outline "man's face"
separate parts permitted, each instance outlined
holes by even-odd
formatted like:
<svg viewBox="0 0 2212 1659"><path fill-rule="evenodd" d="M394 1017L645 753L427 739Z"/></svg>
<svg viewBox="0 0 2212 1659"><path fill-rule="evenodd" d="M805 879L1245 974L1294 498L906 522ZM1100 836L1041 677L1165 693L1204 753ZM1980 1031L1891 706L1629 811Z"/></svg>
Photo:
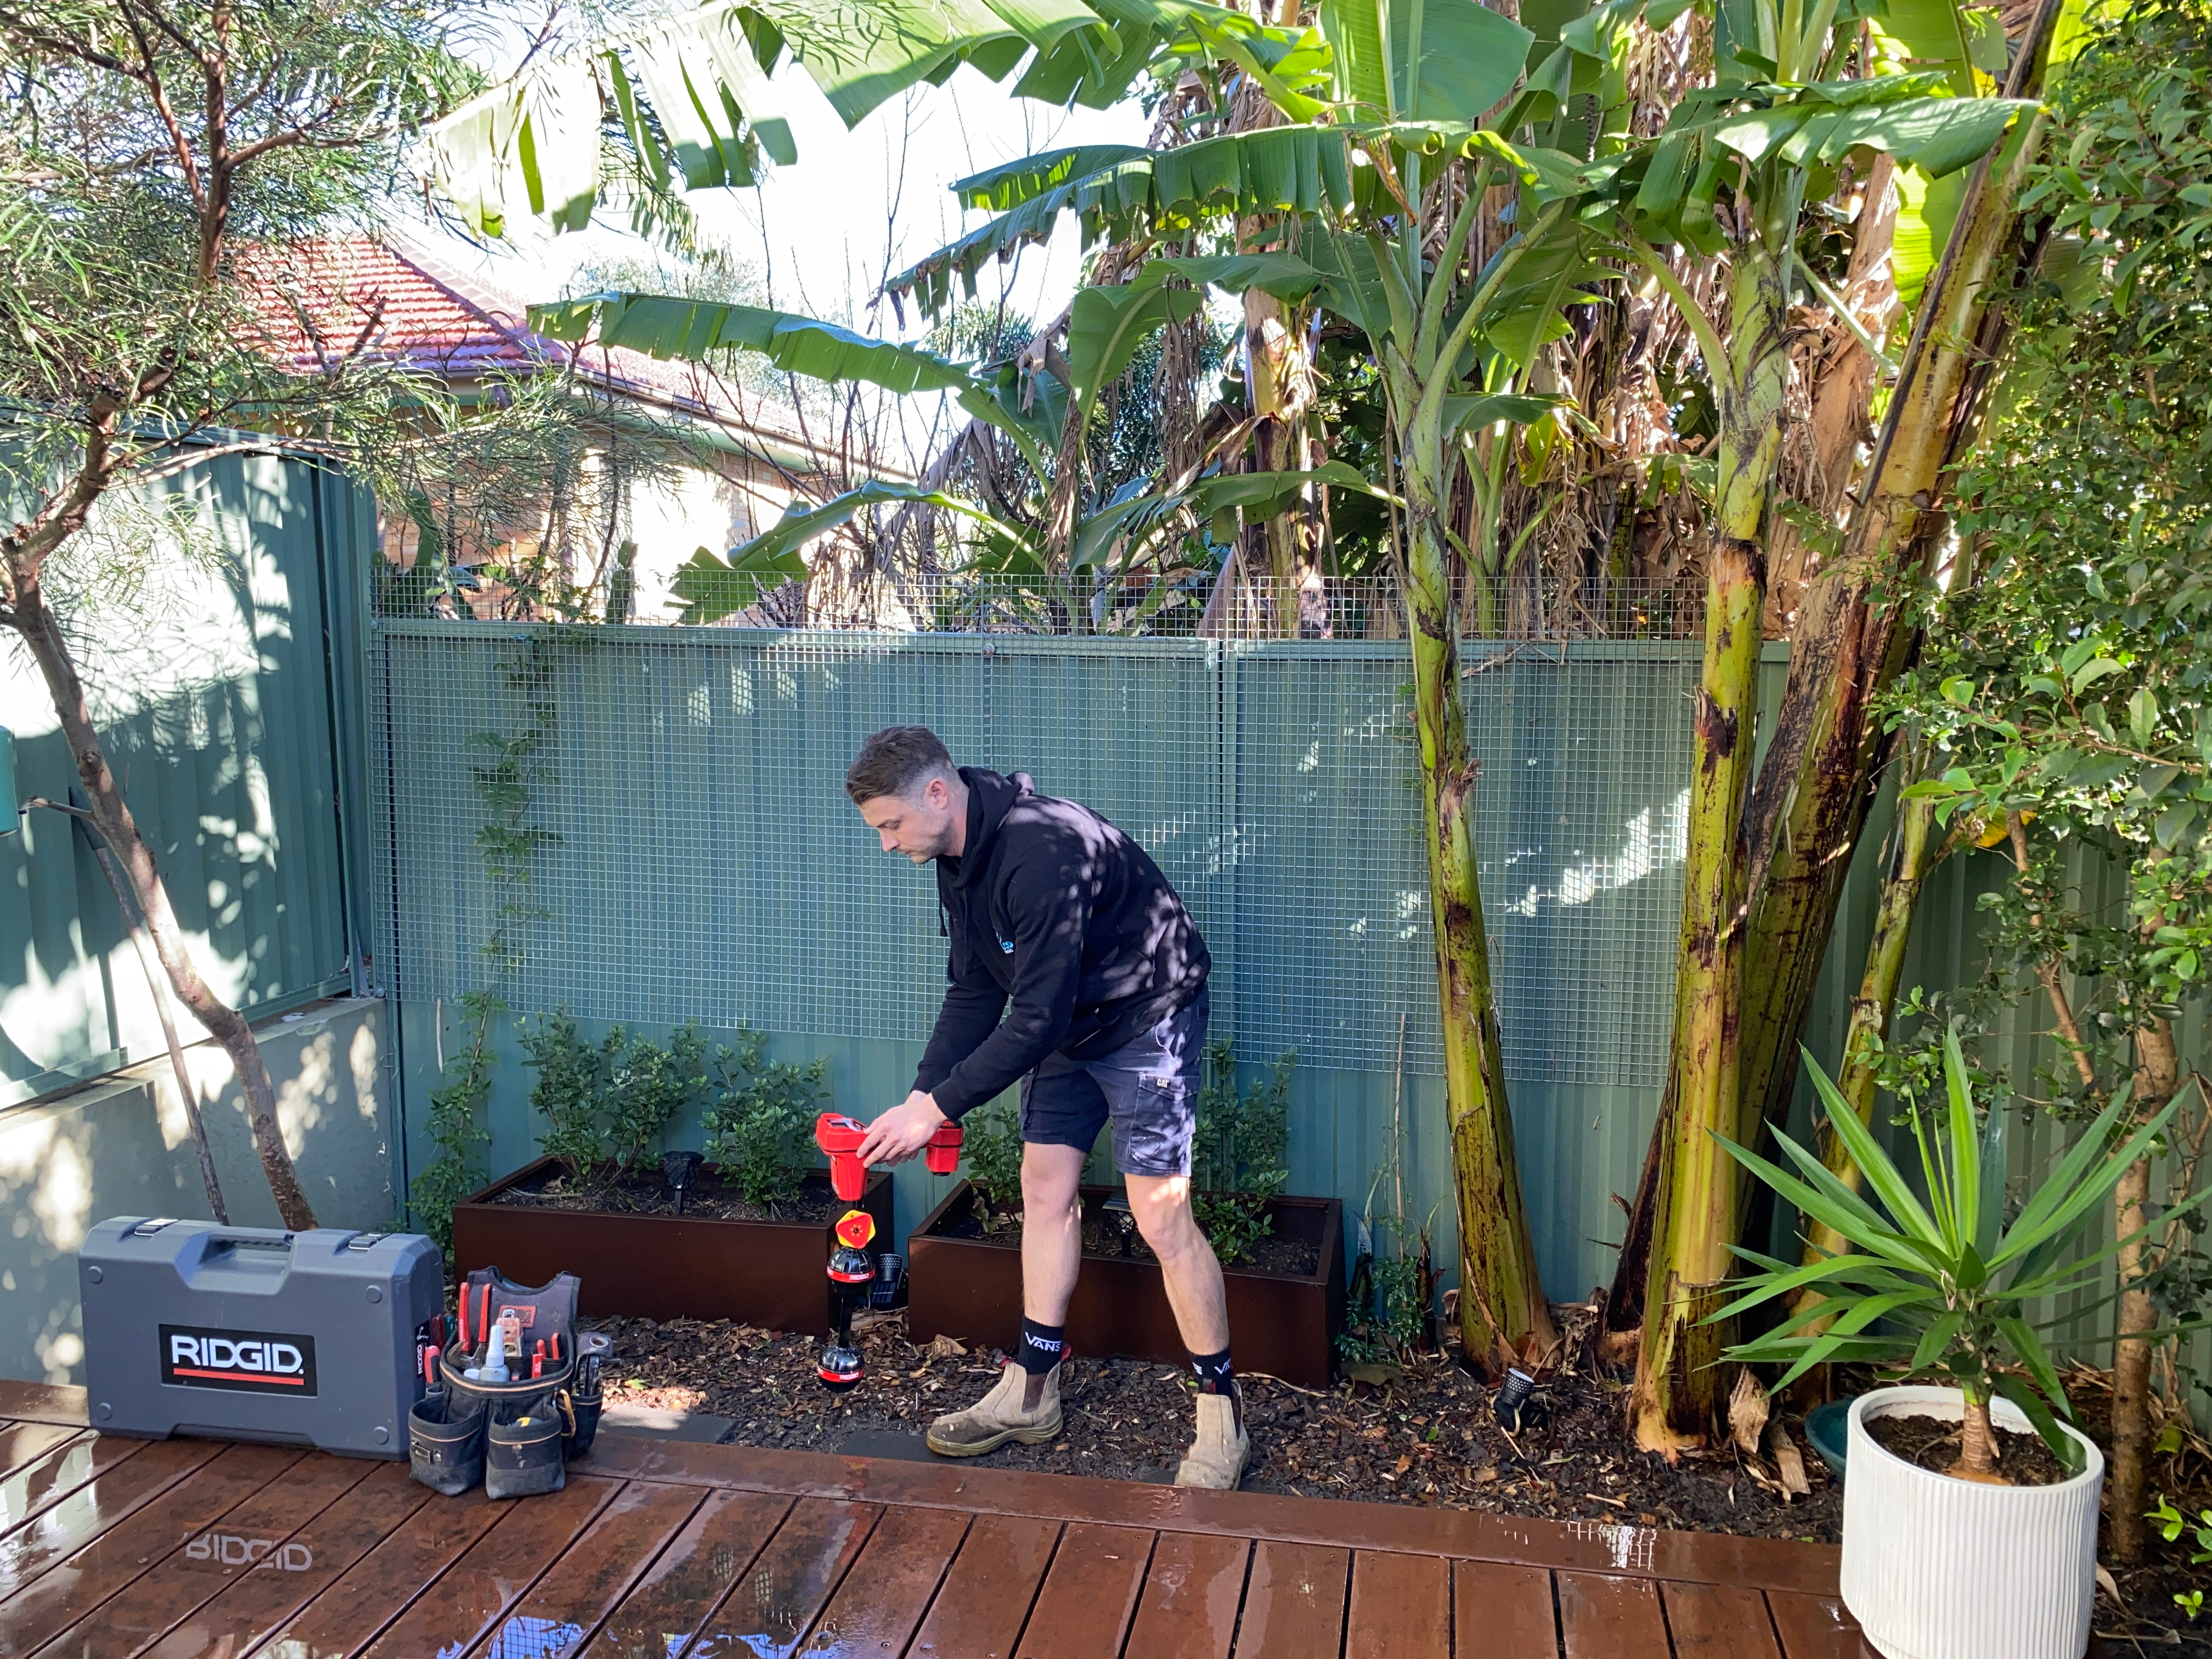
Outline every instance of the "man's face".
<svg viewBox="0 0 2212 1659"><path fill-rule="evenodd" d="M919 866L945 854L951 843L954 820L949 791L943 779L932 777L912 799L897 795L874 796L859 805L863 820L877 832L884 853L902 854Z"/></svg>

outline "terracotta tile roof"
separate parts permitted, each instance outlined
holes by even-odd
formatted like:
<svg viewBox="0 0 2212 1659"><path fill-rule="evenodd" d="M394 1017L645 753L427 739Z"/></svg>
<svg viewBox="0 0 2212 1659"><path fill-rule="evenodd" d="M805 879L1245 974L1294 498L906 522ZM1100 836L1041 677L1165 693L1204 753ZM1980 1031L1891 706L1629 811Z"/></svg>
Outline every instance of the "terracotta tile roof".
<svg viewBox="0 0 2212 1659"><path fill-rule="evenodd" d="M569 346L530 330L523 304L396 239L349 237L295 246L281 265L272 259L246 276L264 299L263 319L271 352L306 372L357 350L386 362L400 361L457 380L573 363L579 377L612 394L659 405L803 454L811 447L803 437L741 404L736 390L698 365L660 361L626 347Z"/></svg>

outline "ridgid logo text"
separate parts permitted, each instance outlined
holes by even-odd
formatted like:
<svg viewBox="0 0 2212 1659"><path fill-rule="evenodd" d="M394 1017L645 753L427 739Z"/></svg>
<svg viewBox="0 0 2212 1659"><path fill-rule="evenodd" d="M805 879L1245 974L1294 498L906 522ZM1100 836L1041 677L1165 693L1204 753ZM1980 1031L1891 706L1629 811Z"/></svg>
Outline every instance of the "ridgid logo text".
<svg viewBox="0 0 2212 1659"><path fill-rule="evenodd" d="M161 1381L177 1386L291 1395L314 1395L317 1388L313 1338L305 1334L161 1325Z"/></svg>

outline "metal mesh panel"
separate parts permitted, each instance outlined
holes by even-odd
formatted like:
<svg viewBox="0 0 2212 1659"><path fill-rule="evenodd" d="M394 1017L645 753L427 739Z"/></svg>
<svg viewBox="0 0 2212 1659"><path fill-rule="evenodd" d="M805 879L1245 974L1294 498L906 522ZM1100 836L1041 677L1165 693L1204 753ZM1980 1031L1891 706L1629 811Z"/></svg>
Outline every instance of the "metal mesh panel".
<svg viewBox="0 0 2212 1659"><path fill-rule="evenodd" d="M1696 680L1697 659L1676 647L1595 646L1470 648L1464 685L1471 749L1483 768L1476 798L1478 854L1509 1076L1583 1083L1642 1085L1664 1075L1687 786L1686 694ZM1406 1064L1421 1073L1441 1069L1431 919L1405 658L1366 648L1283 645L1242 648L1230 670L1235 709L1238 1043L1254 1055L1293 1048L1318 1063L1387 1069L1394 1064L1400 1012L1406 1013Z"/></svg>
<svg viewBox="0 0 2212 1659"><path fill-rule="evenodd" d="M842 775L865 733L891 722L929 724L962 759L1033 774L1041 790L1084 800L1145 844L1190 906L1214 953L1216 1026L1252 1059L1296 1048L1306 1066L1389 1070L1404 1012L1410 1069L1437 1070L1433 966L1402 645L538 626L382 620L372 637L380 979L417 1001L495 985L515 1009L860 1037L923 1038L940 998L945 960L930 873L881 854L842 796ZM1485 764L1478 826L1510 1073L1602 1084L1656 1081L1665 1058L1694 653L1670 644L1476 647L1466 684L1473 741Z"/></svg>

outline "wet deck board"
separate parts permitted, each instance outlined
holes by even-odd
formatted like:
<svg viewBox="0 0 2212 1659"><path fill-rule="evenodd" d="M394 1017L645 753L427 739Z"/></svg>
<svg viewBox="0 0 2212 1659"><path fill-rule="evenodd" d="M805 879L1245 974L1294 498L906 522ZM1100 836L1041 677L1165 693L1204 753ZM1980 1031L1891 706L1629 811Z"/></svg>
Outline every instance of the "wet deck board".
<svg viewBox="0 0 2212 1659"><path fill-rule="evenodd" d="M382 1659L442 1653L482 1659L1879 1659L1836 1599L1837 1551L1814 1546L1243 1494L608 1436L559 1493L512 1502L436 1497L407 1479L404 1468L264 1446L120 1440L89 1434L70 1390L0 1382L0 1659Z"/></svg>

